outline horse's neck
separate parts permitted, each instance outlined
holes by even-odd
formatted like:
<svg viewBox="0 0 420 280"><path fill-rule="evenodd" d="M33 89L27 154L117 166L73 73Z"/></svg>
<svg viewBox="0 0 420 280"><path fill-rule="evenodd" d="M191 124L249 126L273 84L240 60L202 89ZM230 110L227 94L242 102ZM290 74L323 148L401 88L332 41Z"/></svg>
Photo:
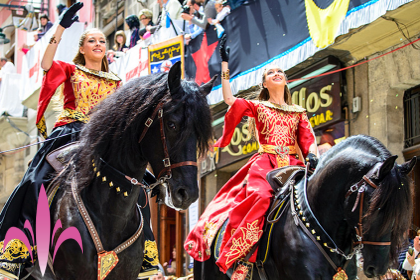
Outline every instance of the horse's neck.
<svg viewBox="0 0 420 280"><path fill-rule="evenodd" d="M337 244L340 248L345 242L351 230L345 220L344 206L346 178L342 177L322 178L313 178L308 182L307 189L307 199L314 215L325 230Z"/></svg>
<svg viewBox="0 0 420 280"><path fill-rule="evenodd" d="M121 239L126 239L133 234L138 226L139 220L137 209L137 202L141 188L137 186L133 186L131 193L127 196L122 192L117 193L116 188L118 186L110 187L102 183L100 178L96 178L89 187L82 190L81 195L82 199L91 218L100 236L102 235L104 245L109 244L115 246L121 243ZM115 234L102 234L107 232L114 232Z"/></svg>

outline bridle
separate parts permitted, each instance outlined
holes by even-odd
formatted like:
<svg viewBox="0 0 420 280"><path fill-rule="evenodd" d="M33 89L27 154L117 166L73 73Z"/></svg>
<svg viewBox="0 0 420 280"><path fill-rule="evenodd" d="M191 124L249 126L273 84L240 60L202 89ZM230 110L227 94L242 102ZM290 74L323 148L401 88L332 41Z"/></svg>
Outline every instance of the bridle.
<svg viewBox="0 0 420 280"><path fill-rule="evenodd" d="M165 131L164 130L163 111L164 101L160 101L154 110L151 116L146 120L144 128L138 142L139 144L143 140L148 130L153 123L157 115L160 123L160 129L161 139L163 147L164 155L163 161L164 167L159 173L157 177L157 182L149 185L150 186L145 186L137 181L137 184L143 185L147 189L152 189L158 185L163 184L167 181L172 178L172 169L184 166L197 166L197 162L193 161L186 161L173 164L172 165L169 157L169 153L166 141ZM131 182L136 185L133 181Z"/></svg>
<svg viewBox="0 0 420 280"><path fill-rule="evenodd" d="M347 198L354 193L357 192L357 197L353 206L352 211L353 213L359 205L359 218L357 227L355 227L357 241L353 242L353 250L347 256L336 244L319 222L312 211L307 198L307 174L305 174L303 187L306 212L313 220L322 233L328 240L332 247L326 243L320 244L320 237L316 231L310 229L310 223L304 223L305 219L303 216L302 207L297 199L294 199L295 196L291 193L290 198L291 212L296 225L299 225L309 238L311 239L333 268L338 273L342 270L344 271L349 261L356 253L361 251L365 245L390 246L392 242L381 242L367 241L363 240L363 208L364 194L369 186L375 189L380 188L372 180L375 175L384 163L382 162L378 163L367 172L358 183L350 187L349 191L346 193L345 198ZM327 248L330 251L344 257L347 261L343 268L337 267L323 247ZM297 193L297 185L292 184L291 187ZM305 171L308 172L308 166Z"/></svg>
<svg viewBox="0 0 420 280"><path fill-rule="evenodd" d="M365 241L363 239L363 211L364 195L369 185L370 186L375 189L377 189L380 187L374 183L371 179L378 170L379 170L383 163L378 163L365 175L362 178L359 182L352 186L350 188L345 197L347 198L354 193L357 192L357 196L354 204L352 210L353 213L356 209L359 204L359 216L358 227L355 227L356 233L356 237L358 241L354 242L354 245L363 247L363 244L369 245L384 246L390 246L392 242L387 242Z"/></svg>

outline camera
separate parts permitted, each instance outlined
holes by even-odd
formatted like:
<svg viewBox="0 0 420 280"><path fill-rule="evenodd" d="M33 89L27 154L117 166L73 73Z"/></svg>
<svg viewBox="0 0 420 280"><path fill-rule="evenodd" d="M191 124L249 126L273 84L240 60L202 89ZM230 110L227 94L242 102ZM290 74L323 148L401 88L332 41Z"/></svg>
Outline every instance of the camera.
<svg viewBox="0 0 420 280"><path fill-rule="evenodd" d="M182 12L180 13L184 13L189 14L190 12L190 6L186 5L185 4L182 8Z"/></svg>

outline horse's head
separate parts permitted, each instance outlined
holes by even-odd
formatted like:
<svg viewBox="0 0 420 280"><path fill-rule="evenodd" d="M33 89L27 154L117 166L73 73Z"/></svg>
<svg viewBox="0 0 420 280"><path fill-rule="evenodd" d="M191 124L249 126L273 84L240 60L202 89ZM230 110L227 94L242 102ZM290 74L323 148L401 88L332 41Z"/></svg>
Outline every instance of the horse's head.
<svg viewBox="0 0 420 280"><path fill-rule="evenodd" d="M202 154L206 152L209 142L212 137L211 116L210 108L207 103L206 96L211 90L215 78L200 87L195 82L181 81L181 74L180 63L175 63L169 73L160 73L132 79L104 101L98 106L84 130L81 137L84 148L81 154L81 159L86 173L81 176L90 179L95 176L92 167L92 160L100 164L100 158L128 177L140 180L144 174L148 163L150 164L156 177L164 186L155 187L160 198L173 208L185 209L198 198L197 171L197 152Z"/></svg>
<svg viewBox="0 0 420 280"><path fill-rule="evenodd" d="M212 135L210 110L205 97L211 90L215 77L209 82L199 87L195 82L181 81L181 74L180 63L176 63L167 75L167 85L170 93L156 105L163 107L156 114L162 114L162 118L156 117L148 132L141 141L143 153L151 165L157 179L162 182L153 193L159 195L159 200L164 201L169 206L176 209L185 209L198 198L197 169L197 152L202 155L206 150ZM154 105L151 111L156 110Z"/></svg>
<svg viewBox="0 0 420 280"><path fill-rule="evenodd" d="M377 277L386 273L389 266L389 259L395 258L399 246L405 233L409 226L411 218L411 195L409 179L407 175L412 169L416 162L416 158L401 165L395 163L397 156L389 156L386 160L377 162L371 166L370 170L355 184L351 186L346 195L345 207L346 209L346 218L351 225L355 228L356 236L355 245L362 249L364 274L368 277Z"/></svg>
<svg viewBox="0 0 420 280"><path fill-rule="evenodd" d="M388 268L390 257L395 258L398 248L402 244L403 238L411 222L412 202L410 182L408 175L416 163L416 158L401 165L395 163L397 156L393 156L382 143L372 137L364 135L356 135L349 138L335 146L322 156L318 165L317 169L308 182L308 199L322 225L324 225L332 239L324 238L327 242L325 246L338 254L343 266L345 261L343 255L350 259L360 248L364 259L364 272L369 277L376 277L384 274Z"/></svg>

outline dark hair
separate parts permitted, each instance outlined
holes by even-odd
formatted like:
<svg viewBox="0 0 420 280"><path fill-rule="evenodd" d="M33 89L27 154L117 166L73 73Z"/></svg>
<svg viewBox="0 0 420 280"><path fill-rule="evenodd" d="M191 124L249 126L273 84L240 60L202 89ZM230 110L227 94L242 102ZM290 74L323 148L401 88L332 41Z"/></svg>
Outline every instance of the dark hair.
<svg viewBox="0 0 420 280"><path fill-rule="evenodd" d="M139 30L139 36L143 37L144 35L147 31L144 27L143 29Z"/></svg>
<svg viewBox="0 0 420 280"><path fill-rule="evenodd" d="M138 28L140 27L140 23L139 18L135 15L130 15L125 18L125 20L130 29L131 30L136 27Z"/></svg>
<svg viewBox="0 0 420 280"><path fill-rule="evenodd" d="M49 21L49 19L47 15L46 14L42 14L39 16L39 20L40 19L44 18L48 20L46 21Z"/></svg>
<svg viewBox="0 0 420 280"><path fill-rule="evenodd" d="M262 81L261 83L262 89L258 97L258 100L262 101L266 101L269 100L270 97L268 89L263 86L264 81L265 83L267 69L269 69L270 68L266 68L263 73L262 77ZM292 103L292 99L290 91L287 85L288 84L286 84L284 92L284 102L285 100L286 104L291 105ZM285 73L284 75L287 82L287 78Z"/></svg>
<svg viewBox="0 0 420 280"><path fill-rule="evenodd" d="M197 5L201 7L202 5L202 3L198 2L195 0L189 0L191 1L191 5L197 4Z"/></svg>
<svg viewBox="0 0 420 280"><path fill-rule="evenodd" d="M8 59L4 57L2 57L1 56L0 61L8 61Z"/></svg>

